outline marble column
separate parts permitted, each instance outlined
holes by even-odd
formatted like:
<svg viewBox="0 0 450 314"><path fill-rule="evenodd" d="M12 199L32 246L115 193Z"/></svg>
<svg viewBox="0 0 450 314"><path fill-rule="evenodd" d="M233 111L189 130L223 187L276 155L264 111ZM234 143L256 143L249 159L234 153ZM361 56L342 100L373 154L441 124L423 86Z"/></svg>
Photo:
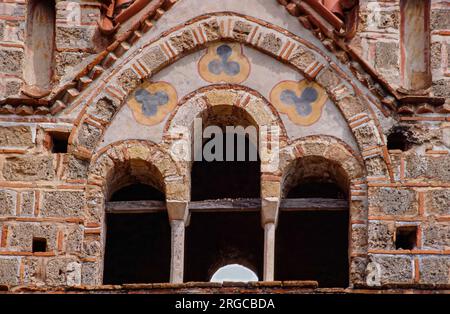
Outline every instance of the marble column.
<svg viewBox="0 0 450 314"><path fill-rule="evenodd" d="M171 229L171 255L170 278L171 283L183 283L184 267L184 256L185 234L185 229L187 221L189 216L188 203L184 201L167 201L167 207Z"/></svg>

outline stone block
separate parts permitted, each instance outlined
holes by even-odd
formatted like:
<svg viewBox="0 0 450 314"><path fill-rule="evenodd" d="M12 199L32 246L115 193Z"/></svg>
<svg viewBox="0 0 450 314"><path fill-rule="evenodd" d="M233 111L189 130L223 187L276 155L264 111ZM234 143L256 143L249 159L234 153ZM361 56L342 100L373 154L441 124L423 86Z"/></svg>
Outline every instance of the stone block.
<svg viewBox="0 0 450 314"><path fill-rule="evenodd" d="M378 250L376 249L388 250L395 249L394 239L395 231L395 226L394 222L376 221L369 221L368 230L368 245L369 249L373 249Z"/></svg>
<svg viewBox="0 0 450 314"><path fill-rule="evenodd" d="M440 69L442 66L442 44L439 42L435 42L431 44L431 65L432 69Z"/></svg>
<svg viewBox="0 0 450 314"><path fill-rule="evenodd" d="M350 210L351 218L354 220L366 220L368 216L368 204L367 200L363 199L352 199L351 202Z"/></svg>
<svg viewBox="0 0 450 314"><path fill-rule="evenodd" d="M381 177L385 177L388 175L388 171L386 165L383 158L380 156L375 156L365 160L367 174L368 176Z"/></svg>
<svg viewBox="0 0 450 314"><path fill-rule="evenodd" d="M9 190L0 190L0 216L3 216L14 215L16 210L16 205L17 193L13 191Z"/></svg>
<svg viewBox="0 0 450 314"><path fill-rule="evenodd" d="M23 84L23 81L16 79L2 79L4 85L0 87L4 89L4 96L7 97L19 94Z"/></svg>
<svg viewBox="0 0 450 314"><path fill-rule="evenodd" d="M181 33L170 38L170 42L171 44L175 49L178 53L182 53L188 51L193 48L195 47L195 41L192 33L190 30L186 30Z"/></svg>
<svg viewBox="0 0 450 314"><path fill-rule="evenodd" d="M85 147L89 149L94 149L102 133L101 130L89 124L85 123L81 126L81 127L79 131L78 138L78 143Z"/></svg>
<svg viewBox="0 0 450 314"><path fill-rule="evenodd" d="M382 11L379 13L378 20L378 28L383 29L392 28L397 30L399 29L400 19L400 14L398 10L394 10L396 11Z"/></svg>
<svg viewBox="0 0 450 314"><path fill-rule="evenodd" d="M341 79L340 78L334 71L329 68L327 69L322 71L320 75L317 78L317 82L326 89L332 89L339 85L341 83Z"/></svg>
<svg viewBox="0 0 450 314"><path fill-rule="evenodd" d="M80 253L82 250L83 245L83 241L84 229L82 225L70 225L66 227L66 232L65 230L66 235L65 248L66 253Z"/></svg>
<svg viewBox="0 0 450 314"><path fill-rule="evenodd" d="M427 193L427 198L426 205L427 213L434 215L450 215L450 189L443 189L441 190L433 190Z"/></svg>
<svg viewBox="0 0 450 314"><path fill-rule="evenodd" d="M93 47L93 38L95 33L96 27L76 27L74 26L70 27L66 27L60 26L56 28L56 45L58 49L67 48L74 48L78 49L83 48L85 49Z"/></svg>
<svg viewBox="0 0 450 314"><path fill-rule="evenodd" d="M354 286L357 285L365 285L365 272L367 264L367 259L362 257L353 257L351 258L350 267L350 284Z"/></svg>
<svg viewBox="0 0 450 314"><path fill-rule="evenodd" d="M89 166L89 161L85 160L79 159L71 155L68 159L66 171L66 177L69 179L87 179L87 175Z"/></svg>
<svg viewBox="0 0 450 314"><path fill-rule="evenodd" d="M209 42L212 41L216 40L220 38L220 28L217 21L215 20L205 23L202 24L203 30L205 34L207 39Z"/></svg>
<svg viewBox="0 0 450 314"><path fill-rule="evenodd" d="M418 179L429 179L442 181L446 182L450 182L450 156L445 155L445 156L434 157L426 156L420 156L414 153L408 155L405 159L405 175L407 178Z"/></svg>
<svg viewBox="0 0 450 314"><path fill-rule="evenodd" d="M87 57L89 56L89 54L84 52L58 52L60 53L56 53L55 58L56 68L55 66L57 76L62 77L69 73Z"/></svg>
<svg viewBox="0 0 450 314"><path fill-rule="evenodd" d="M431 256L427 257L421 257L419 262L420 268L420 283L433 285L440 284L450 284L450 257L446 256Z"/></svg>
<svg viewBox="0 0 450 314"><path fill-rule="evenodd" d="M253 28L254 27L250 24L242 21L238 21L234 24L233 31L233 37L239 41L243 42L247 41L249 34Z"/></svg>
<svg viewBox="0 0 450 314"><path fill-rule="evenodd" d="M366 225L352 225L351 236L351 242L352 246L351 249L353 253L364 253L367 251L368 245L368 229ZM374 232L373 229L372 232Z"/></svg>
<svg viewBox="0 0 450 314"><path fill-rule="evenodd" d="M77 267L76 264L80 265L75 257L56 257L48 260L46 267L46 284L52 286L56 286L77 285L77 278L78 276L81 283L81 267Z"/></svg>
<svg viewBox="0 0 450 314"><path fill-rule="evenodd" d="M399 46L397 42L384 42L378 41L380 42L376 42L375 47L376 52L375 53L375 64L376 68L390 69L399 67Z"/></svg>
<svg viewBox="0 0 450 314"><path fill-rule="evenodd" d="M316 61L316 58L314 54L305 48L298 46L293 52L289 58L289 62L294 66L300 70L303 71L315 61Z"/></svg>
<svg viewBox="0 0 450 314"><path fill-rule="evenodd" d="M412 258L408 256L404 256L380 255L371 255L369 264L372 263L376 266L371 269L376 274L371 274L367 273L367 277L371 275L376 277L376 281L382 286L386 285L407 284L413 284L413 275L414 271Z"/></svg>
<svg viewBox="0 0 450 314"><path fill-rule="evenodd" d="M375 125L371 122L362 125L354 129L353 128L353 133L357 140L358 144L364 148L365 147L377 146L381 145L381 140L377 133L377 131Z"/></svg>
<svg viewBox="0 0 450 314"><path fill-rule="evenodd" d="M35 195L34 191L28 191L26 192L22 192L21 194L20 215L21 216L31 216L34 214L35 202Z"/></svg>
<svg viewBox="0 0 450 314"><path fill-rule="evenodd" d="M100 268L98 264L99 263L90 262L86 262L82 264L82 270L81 281L83 285L91 285L89 286L97 285L101 284L101 279Z"/></svg>
<svg viewBox="0 0 450 314"><path fill-rule="evenodd" d="M31 252L32 248L33 238L45 238L47 241L47 251L55 251L57 247L57 233L58 229L55 224L47 223L33 223L24 222L20 223L11 224L9 227L8 245L10 249L14 250L18 250L24 252Z"/></svg>
<svg viewBox="0 0 450 314"><path fill-rule="evenodd" d="M162 49L158 46L152 48L145 54L144 54L141 60L146 67L152 72L155 72L159 70L168 60Z"/></svg>
<svg viewBox="0 0 450 314"><path fill-rule="evenodd" d="M281 49L282 45L282 40L274 34L273 33L269 33L269 34L264 35L262 42L260 44L260 48L264 49L263 50L275 55L277 55L278 51Z"/></svg>
<svg viewBox="0 0 450 314"><path fill-rule="evenodd" d="M410 215L416 215L418 211L417 206L417 199L415 191L411 190L394 188L369 188L369 215L375 215L380 214L401 216Z"/></svg>
<svg viewBox="0 0 450 314"><path fill-rule="evenodd" d="M22 76L23 63L24 57L24 52L21 50L0 50L0 73L7 74L11 74L15 75Z"/></svg>
<svg viewBox="0 0 450 314"><path fill-rule="evenodd" d="M100 241L99 241L95 239L91 239L87 240L87 239L83 241L83 254L90 257L96 256L100 256L101 255L101 251L102 249Z"/></svg>
<svg viewBox="0 0 450 314"><path fill-rule="evenodd" d="M428 249L446 250L450 249L450 223L441 223L430 221L423 225L422 238L423 248Z"/></svg>
<svg viewBox="0 0 450 314"><path fill-rule="evenodd" d="M3 175L6 180L11 181L25 181L48 180L52 180L55 175L55 170L53 164L53 156L27 156L25 157L15 157L7 158L5 164L3 168Z"/></svg>
<svg viewBox="0 0 450 314"><path fill-rule="evenodd" d="M132 91L138 87L141 83L141 79L140 78L134 71L130 69L125 69L120 75L118 79L120 84L122 87L124 91L128 92Z"/></svg>
<svg viewBox="0 0 450 314"><path fill-rule="evenodd" d="M446 30L450 29L450 16L448 12L448 10L432 10L431 15L431 29L434 30Z"/></svg>
<svg viewBox="0 0 450 314"><path fill-rule="evenodd" d="M32 140L32 132L30 126L0 126L0 146L5 147L29 147L33 145Z"/></svg>
<svg viewBox="0 0 450 314"><path fill-rule="evenodd" d="M0 284L5 285L17 285L19 281L19 259L17 258L4 257L0 257Z"/></svg>
<svg viewBox="0 0 450 314"><path fill-rule="evenodd" d="M41 257L22 257L23 271L23 283L30 285L43 285L45 278L45 259Z"/></svg>
<svg viewBox="0 0 450 314"><path fill-rule="evenodd" d="M449 97L450 99L450 80L448 79L439 79L441 80L436 80L433 82L432 89L435 97L443 97L447 98L447 102Z"/></svg>
<svg viewBox="0 0 450 314"><path fill-rule="evenodd" d="M85 195L83 191L48 191L43 193L43 198L41 211L41 215L45 217L51 217L49 216L58 217L79 217L83 215L83 210L85 206Z"/></svg>

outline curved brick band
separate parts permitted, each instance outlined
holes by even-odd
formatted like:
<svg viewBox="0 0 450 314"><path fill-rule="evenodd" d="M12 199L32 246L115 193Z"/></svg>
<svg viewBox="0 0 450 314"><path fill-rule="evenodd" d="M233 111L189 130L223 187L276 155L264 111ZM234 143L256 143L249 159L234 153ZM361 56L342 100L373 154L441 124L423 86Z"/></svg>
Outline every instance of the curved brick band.
<svg viewBox="0 0 450 314"><path fill-rule="evenodd" d="M147 79L163 68L181 58L202 48L211 43L223 40L238 42L254 48L292 66L309 79L313 79L323 87L345 117L353 133L365 159L369 180L388 181L391 172L389 159L382 134L379 129L379 123L369 104L369 98L351 82L350 78L335 64L331 62L312 44L278 27L256 19L228 13L219 13L214 15L201 16L166 32L157 40L144 45L124 56L122 63L106 76L99 86L88 89L80 96L85 105L78 118L70 139L72 153L83 158L89 158L93 153L106 128L127 97L140 83L143 79ZM110 114L102 114L106 102Z"/></svg>

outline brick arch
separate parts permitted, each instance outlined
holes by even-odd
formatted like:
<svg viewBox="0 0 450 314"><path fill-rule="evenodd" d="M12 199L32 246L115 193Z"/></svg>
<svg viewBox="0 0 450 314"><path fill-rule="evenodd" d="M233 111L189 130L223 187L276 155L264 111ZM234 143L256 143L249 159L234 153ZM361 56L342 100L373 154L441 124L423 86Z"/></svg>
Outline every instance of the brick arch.
<svg viewBox="0 0 450 314"><path fill-rule="evenodd" d="M88 179L88 203L97 208L97 212L101 215L103 208L104 201L114 190L111 184L121 184L114 181L114 176L119 173L122 167L129 167L133 171L135 171L134 175L138 177L142 174L144 182L152 185L164 192L168 201L175 200L185 201L189 199L189 190L186 184L186 178L181 169L166 151L158 145L148 141L138 140L127 140L111 144L96 153L93 157L89 168Z"/></svg>
<svg viewBox="0 0 450 314"><path fill-rule="evenodd" d="M305 137L291 142L281 151L280 174L280 198L286 193L290 183L286 178L289 173L295 172L300 165L295 162L303 158L314 157L318 157L331 165L336 166L342 170L339 174L345 176L343 181L337 183L342 187L342 183L348 186L344 189L348 192L349 237L348 252L350 275L349 281L351 285L355 284L355 279L352 273L359 273L358 265L366 263L367 259L367 247L363 244L368 242L368 216L367 199L368 195L367 178L367 171L362 157L351 149L348 145L341 140L331 136L323 135Z"/></svg>
<svg viewBox="0 0 450 314"><path fill-rule="evenodd" d="M273 126L279 128L280 132L280 139L284 144L287 139L287 133L278 113L272 104L256 91L244 86L224 84L225 85L211 85L200 89L191 93L183 98L175 109L170 115L165 125L163 133L163 140L169 148L174 141L182 136L191 136L194 119L202 116L204 112L217 106L227 106L241 110L251 119L251 123L259 129L265 126ZM189 132L188 134L180 134L181 130Z"/></svg>
<svg viewBox="0 0 450 314"><path fill-rule="evenodd" d="M266 139L270 139L273 145L281 147L287 144L287 137L285 128L275 108L261 95L255 91L243 86L224 84L226 85L214 85L202 88L192 93L184 98L170 116L165 125L163 135L164 145L169 151L173 152L179 150L181 144L184 152L188 151L188 156L192 156L191 150L193 145L192 138L195 118L203 118L204 113L219 107L221 108L228 107L232 110L240 111L249 117L251 125L257 127L260 143L266 143ZM278 167L271 164L273 158L272 154L279 152L275 151L270 151L266 149L262 149L262 145L258 145L258 150L261 161L261 186L267 185L267 176L278 171ZM180 160L180 164L182 164L186 172L190 172L192 164L191 160ZM268 131L272 133L270 138L267 135ZM266 197L262 189L262 197Z"/></svg>
<svg viewBox="0 0 450 314"><path fill-rule="evenodd" d="M345 176L340 184L349 186L354 182L365 181L366 176L366 172L363 159L354 152L346 143L341 140L331 136L319 135L304 137L291 142L285 147L281 151L280 173L282 174L282 186L281 190L285 191L287 187L286 177L289 172L293 171L292 167L296 161L302 158L313 157L317 157L339 166L342 170L341 175Z"/></svg>
<svg viewBox="0 0 450 314"><path fill-rule="evenodd" d="M123 104L128 95L145 79L149 79L154 74L183 57L205 47L209 44L220 41L237 42L256 49L294 68L309 80L314 80L324 88L330 98L340 110L349 125L364 156L368 172L368 176L380 181L387 181L391 173L389 157L380 126L375 114L368 103L374 101L352 82L358 80L348 75L334 63L314 44L279 27L255 18L229 12L225 12L197 17L165 32L154 41L144 44L138 49L125 55L121 64L117 64L117 69L108 73L97 88L92 88L90 94L83 95L85 103L69 140L70 152L83 158L90 158L94 152L98 142L114 115ZM105 105L108 112L104 114Z"/></svg>

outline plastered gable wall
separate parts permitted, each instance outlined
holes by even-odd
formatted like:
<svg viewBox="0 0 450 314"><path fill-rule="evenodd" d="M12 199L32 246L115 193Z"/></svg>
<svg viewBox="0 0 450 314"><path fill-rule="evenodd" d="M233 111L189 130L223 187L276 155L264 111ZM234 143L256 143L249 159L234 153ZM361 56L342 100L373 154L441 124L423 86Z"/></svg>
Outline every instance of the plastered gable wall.
<svg viewBox="0 0 450 314"><path fill-rule="evenodd" d="M348 81L335 90L342 77L322 70L314 79L327 91L328 98L322 119L307 127L297 126L281 113L273 114L273 120L286 128L286 155L295 158L294 148L301 147L306 154L316 154L312 148L325 146L352 152L361 168L354 171L355 180L351 186L351 207L353 220L351 226L351 284L367 285L368 274L375 275L375 286L402 285L408 287L433 284L448 285L449 252L449 193L448 122L441 120L411 123L417 141L409 152L387 152L385 136L397 122L396 117L383 114L370 94L331 53L321 47L321 43L275 2L255 1L245 7L238 1L202 1L202 6L196 6L194 1L182 1L174 7L126 54L102 76L102 80L87 90L81 99L53 119L43 120L4 118L1 122L1 169L0 226L2 234L0 244L0 283L13 286L39 284L55 286L101 284L105 233L102 208L104 195L99 182L102 167L109 167L127 155L137 159L142 151L155 157L153 163L166 163L167 146L158 146L164 123L150 127L137 123L126 102L144 81L166 81L179 90L178 100L194 92L186 101L209 92L200 88L210 85L198 76L198 62L205 53L205 46L189 47L192 37L182 38L175 47L173 40L183 31L165 32L203 14L227 11L248 15L288 30L318 47L321 53L312 52L326 66L329 58L347 75ZM267 100L277 80L302 80L308 64L294 64L283 59L284 65L271 56L270 45L246 43L232 27L228 27L229 35L220 42L241 45L253 68L248 79L236 85L240 95L248 95L239 85L250 87ZM167 36L161 43L168 43L174 50L170 64L154 75L146 75L143 68L132 67L151 46L152 41L164 32ZM395 250L394 235L396 226L413 224L419 227L419 240L417 249L408 252ZM45 130L55 128L72 131L68 154L51 154L45 146ZM168 198L185 199L188 174L177 166L159 165L167 170L168 177L179 179L180 190L175 186ZM49 252L31 254L30 243L33 236L48 239ZM277 71L266 85L256 76L270 71ZM287 40L281 34L270 29L282 44L274 54L279 54ZM256 108L270 108L257 96L252 104ZM347 94L352 84L362 91L360 95ZM341 126L332 132L323 125L333 122ZM234 23L243 17L219 17ZM370 120L358 119L358 113L365 113ZM184 45L188 45L187 51L177 51ZM103 133L103 142L96 142ZM197 78L192 82L184 82L193 77ZM118 133L121 127L127 131Z"/></svg>
<svg viewBox="0 0 450 314"><path fill-rule="evenodd" d="M283 81L293 81L297 82L305 80L303 76L289 67L254 49L243 46L243 55L250 61L251 67L249 75L240 85L245 86L262 94L266 99L270 99L271 90L279 83ZM328 98L324 109L320 111L320 121L307 126L300 127L290 120L286 114L282 114L281 118L286 129L289 139L294 140L301 137L320 134L334 136L341 139L357 151L357 145L339 110L333 104ZM166 82L175 87L179 100L201 88L211 85L199 75L199 61L207 52L207 48L185 57L174 64L164 69L149 80L153 82ZM132 139L148 139L156 143L161 142L165 125L169 116L155 126L148 126L137 124L129 106L123 106L114 119L104 136L102 143L98 146L97 150L117 141Z"/></svg>

